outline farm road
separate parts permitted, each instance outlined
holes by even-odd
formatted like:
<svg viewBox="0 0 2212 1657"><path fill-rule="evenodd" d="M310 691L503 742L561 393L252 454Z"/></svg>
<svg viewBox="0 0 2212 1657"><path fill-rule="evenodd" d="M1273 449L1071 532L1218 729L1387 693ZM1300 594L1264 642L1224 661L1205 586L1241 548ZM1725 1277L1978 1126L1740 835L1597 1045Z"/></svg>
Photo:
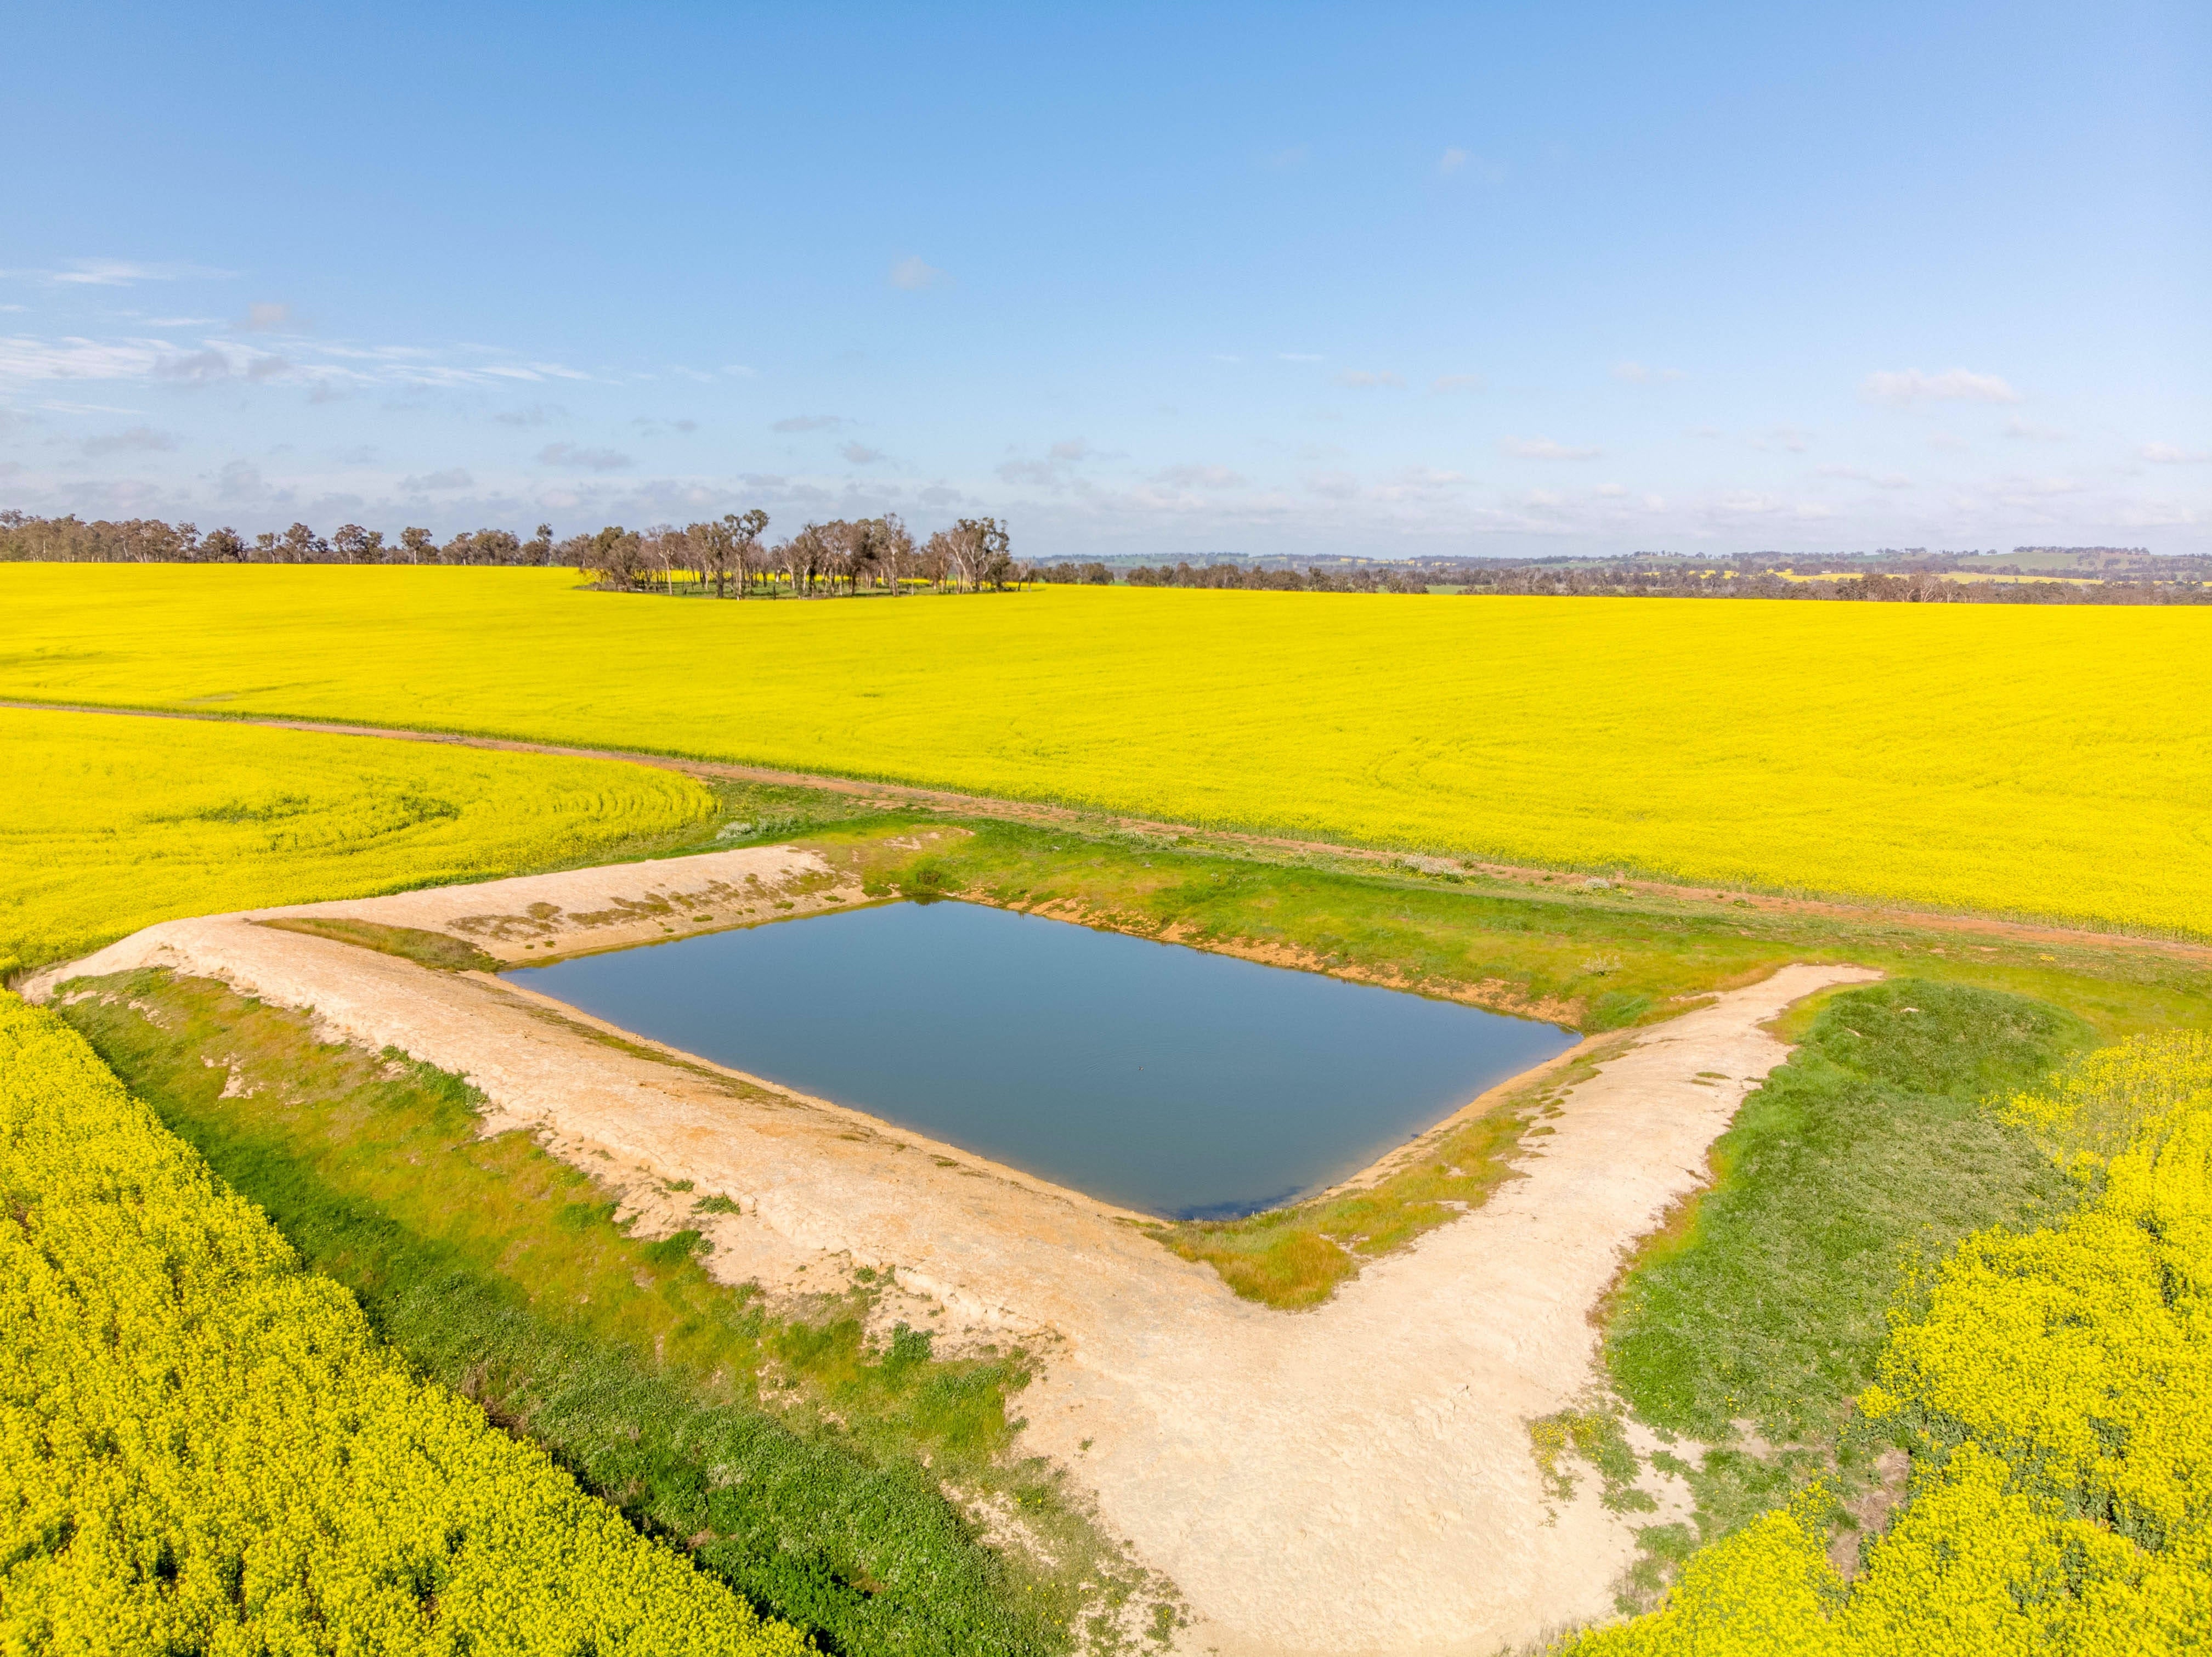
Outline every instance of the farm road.
<svg viewBox="0 0 2212 1657"><path fill-rule="evenodd" d="M1092 809L1009 799L925 786L704 760L629 750L581 747L456 732L324 721L0 699L0 707L250 724L289 730L457 745L488 750L621 761L668 769L704 780L805 787L846 794L878 809L917 808L968 816L1200 841L1205 844L1296 856L1332 859L1389 868L1420 854L1327 841L1206 828ZM2197 960L2212 960L2212 945L2175 939L1885 905L1782 895L1748 888L1723 889L1635 877L1617 877L1613 884L1638 893L1693 902L1726 897L1771 913L1895 922L1928 930L2001 938L2023 944L2146 950ZM1455 857L1449 866L1525 884L1588 872Z"/></svg>
<svg viewBox="0 0 2212 1657"><path fill-rule="evenodd" d="M1760 1026L1806 993L1877 975L1852 967L1792 967L1634 1036L1561 1098L1510 1181L1483 1207L1368 1268L1317 1311L1285 1314L1235 1298L1209 1269L1173 1257L1111 1208L830 1104L773 1089L694 1059L676 1065L483 975L445 974L343 944L222 917L158 925L26 986L43 995L61 978L154 965L216 978L277 1005L312 1009L325 1033L466 1075L489 1099L488 1132L528 1130L580 1168L622 1181L644 1235L701 1223L665 1193L673 1181L738 1199L741 1212L712 1218L713 1268L728 1280L825 1289L858 1266L893 1267L906 1295L896 1313L959 1339L1021 1338L1043 1368L1021 1400L1029 1450L1052 1457L1095 1496L1102 1523L1181 1587L1197 1618L1182 1643L1233 1657L1486 1654L1610 1612L1612 1586L1635 1551L1632 1525L1603 1509L1590 1477L1571 1501L1549 1501L1528 1443L1528 1421L1574 1405L1597 1377L1590 1311L1632 1245L1704 1179L1705 1149L1788 1048ZM312 907L316 913L483 938L488 917L531 915L556 930L558 950L597 939L560 936L563 915L693 913L809 874L788 848L764 848Z"/></svg>

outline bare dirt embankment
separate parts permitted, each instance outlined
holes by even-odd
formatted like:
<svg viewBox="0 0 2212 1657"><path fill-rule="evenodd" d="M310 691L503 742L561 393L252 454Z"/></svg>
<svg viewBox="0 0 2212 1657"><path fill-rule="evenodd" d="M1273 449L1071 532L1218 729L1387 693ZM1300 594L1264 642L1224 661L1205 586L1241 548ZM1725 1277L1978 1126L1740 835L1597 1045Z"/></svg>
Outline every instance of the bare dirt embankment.
<svg viewBox="0 0 2212 1657"><path fill-rule="evenodd" d="M59 978L155 965L216 977L276 1004L312 1008L328 1034L465 1074L489 1099L488 1132L522 1128L597 1176L628 1181L647 1226L696 1223L661 1193L678 1179L734 1199L740 1211L712 1219L718 1273L785 1290L825 1284L860 1265L896 1271L910 1315L968 1338L1017 1335L1042 1359L1042 1376L1020 1399L1027 1447L1073 1470L1108 1527L1180 1586L1198 1618L1183 1646L1240 1654L1486 1654L1610 1611L1612 1583L1633 1556L1630 1527L1600 1507L1591 1479L1573 1502L1547 1501L1526 1423L1574 1403L1595 1379L1594 1308L1628 1248L1704 1178L1706 1147L1788 1048L1760 1026L1807 992L1876 975L1854 968L1796 966L1633 1035L1561 1098L1511 1181L1483 1207L1373 1265L1316 1312L1285 1314L1235 1298L1208 1268L1176 1259L1109 1206L848 1112L611 1034L482 974L443 973L343 944L221 917L157 926L26 986L44 995ZM851 901L810 854L767 848L317 906L313 913L462 935L505 959L525 960Z"/></svg>

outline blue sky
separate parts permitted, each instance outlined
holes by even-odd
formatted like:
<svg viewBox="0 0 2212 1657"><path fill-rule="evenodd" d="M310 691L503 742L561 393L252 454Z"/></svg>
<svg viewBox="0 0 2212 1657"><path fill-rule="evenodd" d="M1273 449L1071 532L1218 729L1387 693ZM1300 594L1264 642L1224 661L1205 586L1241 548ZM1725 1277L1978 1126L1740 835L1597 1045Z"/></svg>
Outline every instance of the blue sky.
<svg viewBox="0 0 2212 1657"><path fill-rule="evenodd" d="M1725 5L926 7L16 7L0 215L0 506L270 527L645 525L763 505L781 534L811 518L899 510L921 529L979 512L1008 519L1024 554L1539 554L2112 543L2212 552L2212 8L2180 0L1952 4Z"/></svg>

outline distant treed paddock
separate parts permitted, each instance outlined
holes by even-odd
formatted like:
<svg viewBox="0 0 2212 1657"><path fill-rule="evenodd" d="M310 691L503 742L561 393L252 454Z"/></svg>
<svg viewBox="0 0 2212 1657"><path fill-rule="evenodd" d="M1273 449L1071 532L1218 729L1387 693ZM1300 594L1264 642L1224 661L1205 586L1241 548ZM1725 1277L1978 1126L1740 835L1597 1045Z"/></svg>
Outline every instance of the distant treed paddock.
<svg viewBox="0 0 2212 1657"><path fill-rule="evenodd" d="M616 525L556 542L550 525L541 524L527 541L501 528L463 532L441 545L427 529L410 526L394 541L356 524L343 525L327 539L303 523L247 541L228 526L202 534L195 524L151 519L84 522L72 516L43 519L15 511L0 512L0 561L292 564L374 564L574 568L611 589L744 597L763 593L817 597L863 592L896 594L921 584L939 591L1001 590L1040 578L1036 568L1015 561L1006 528L994 518L963 519L919 542L898 516L809 524L774 544L763 539L770 520L764 510L754 509L680 527L665 524L635 531Z"/></svg>
<svg viewBox="0 0 2212 1657"><path fill-rule="evenodd" d="M408 526L396 538L349 523L325 538L303 522L246 540L234 531L151 519L92 522L0 510L0 561L369 564L574 568L609 590L723 598L896 595L922 588L938 592L1001 591L1036 582L1225 590L1498 596L1706 598L1869 602L2163 605L2212 604L2212 557L2154 557L2142 549L2055 549L2100 555L2094 577L2066 579L1960 563L1961 555L1891 551L1822 561L1802 572L1778 554L1762 553L1705 561L1662 555L1561 560L1433 557L1403 561L1258 559L1249 568L1231 559L1117 568L1100 561L1017 561L1006 527L996 518L964 519L919 541L898 515L808 523L783 540L768 542L769 514L757 508L684 526L608 527L556 541L545 523L528 539L495 527L459 533L441 545L427 529Z"/></svg>

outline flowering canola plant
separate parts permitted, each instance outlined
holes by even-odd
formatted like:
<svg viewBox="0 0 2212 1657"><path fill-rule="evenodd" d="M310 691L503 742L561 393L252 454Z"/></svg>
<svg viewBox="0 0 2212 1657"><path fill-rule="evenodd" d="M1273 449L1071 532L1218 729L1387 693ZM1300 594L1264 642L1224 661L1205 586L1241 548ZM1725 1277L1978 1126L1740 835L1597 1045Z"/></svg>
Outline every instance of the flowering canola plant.
<svg viewBox="0 0 2212 1657"><path fill-rule="evenodd" d="M586 859L630 836L675 828L712 815L713 795L689 778L642 765L204 722L0 708L0 751L8 786L0 791L0 975L45 962L70 958L157 920L255 907L358 896Z"/></svg>
<svg viewBox="0 0 2212 1657"><path fill-rule="evenodd" d="M304 1270L278 1233L110 1076L82 1040L52 1015L0 993L0 1652L459 1653L718 1654L797 1657L807 1646L788 1625L768 1623L663 1544L640 1536L536 1448L496 1432L473 1404L416 1379L374 1337L349 1294Z"/></svg>
<svg viewBox="0 0 2212 1657"><path fill-rule="evenodd" d="M1565 866L2212 933L2212 608L1801 604L1781 601L1332 595L1058 586L1003 595L829 603L727 602L593 592L561 569L0 565L0 612L10 619L0 696L354 720L773 764L1139 813L1164 819Z"/></svg>
<svg viewBox="0 0 2212 1657"><path fill-rule="evenodd" d="M2177 1650L2212 1642L2212 1039L2165 1032L2087 1056L2049 1091L2015 1098L2009 1108L2086 1186L2084 1204L2060 1226L2021 1235L1996 1229L1972 1236L1921 1285L1926 1310L1896 1326L1860 1409L1873 1423L1905 1432L1916 1464L1911 1496L1848 1587L1826 1563L1817 1491L1694 1557L1661 1610L1571 1643L1572 1657L1729 1657L1785 1650L1814 1657L1966 1657L2033 1650L2090 1657Z"/></svg>

